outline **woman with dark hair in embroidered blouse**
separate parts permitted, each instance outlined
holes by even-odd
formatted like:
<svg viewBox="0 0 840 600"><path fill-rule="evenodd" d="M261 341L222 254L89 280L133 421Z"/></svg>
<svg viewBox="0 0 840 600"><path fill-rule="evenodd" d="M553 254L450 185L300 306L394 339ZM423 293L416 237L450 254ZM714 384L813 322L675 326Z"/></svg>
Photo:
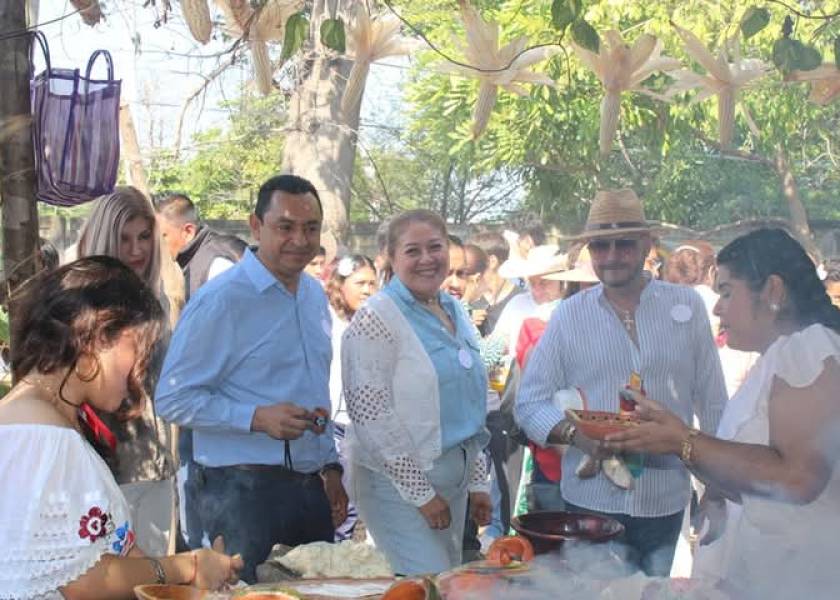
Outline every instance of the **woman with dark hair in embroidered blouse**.
<svg viewBox="0 0 840 600"><path fill-rule="evenodd" d="M12 361L17 383L0 402L0 477L5 491L0 496L0 598L122 599L132 597L134 586L146 583L187 583L214 590L238 579L241 559L208 549L161 558L147 558L135 544L135 529L126 499L99 453L112 452L117 439L97 416L97 412L118 414L123 420L139 415L148 399L142 385L153 348L163 326L163 312L152 291L129 268L114 258L100 256L85 258L33 278L11 300L15 316Z"/></svg>

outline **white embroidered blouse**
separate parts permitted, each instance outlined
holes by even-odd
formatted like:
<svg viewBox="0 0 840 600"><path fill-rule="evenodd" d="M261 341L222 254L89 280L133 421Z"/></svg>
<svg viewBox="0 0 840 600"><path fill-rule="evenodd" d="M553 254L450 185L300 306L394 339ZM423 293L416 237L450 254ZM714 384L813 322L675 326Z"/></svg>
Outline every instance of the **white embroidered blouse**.
<svg viewBox="0 0 840 600"><path fill-rule="evenodd" d="M421 343L396 305L386 294L380 293L370 298L355 315L344 336L341 357L344 394L353 425L348 432L348 444L352 461L385 474L391 479L402 498L415 506L422 506L434 497L435 492L425 473L432 468L433 461L441 455L440 404L437 373ZM469 491L489 491L485 455L479 452L474 464Z"/></svg>
<svg viewBox="0 0 840 600"><path fill-rule="evenodd" d="M92 567L106 554L126 556L133 546L135 537L126 500L105 463L85 439L74 429L52 425L30 424L0 425L0 479L3 489L0 499L0 600L63 598L57 589L77 579Z"/></svg>

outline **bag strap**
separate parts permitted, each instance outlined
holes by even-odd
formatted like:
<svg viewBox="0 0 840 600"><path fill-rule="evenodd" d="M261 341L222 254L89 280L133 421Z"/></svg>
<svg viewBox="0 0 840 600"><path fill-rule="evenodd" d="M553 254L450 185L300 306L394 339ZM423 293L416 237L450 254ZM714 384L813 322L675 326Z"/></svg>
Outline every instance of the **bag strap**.
<svg viewBox="0 0 840 600"><path fill-rule="evenodd" d="M114 67L111 54L106 50L100 49L97 50L91 55L87 64L86 72L85 76L87 80L91 80L91 73L97 59L101 56L106 60L107 72L107 81L113 81L114 77Z"/></svg>
<svg viewBox="0 0 840 600"><path fill-rule="evenodd" d="M32 37L37 41L41 48L45 60L47 77L51 77L51 64L49 48L47 40L44 34L39 29L31 32ZM34 53L35 44L33 43L30 49L30 59Z"/></svg>

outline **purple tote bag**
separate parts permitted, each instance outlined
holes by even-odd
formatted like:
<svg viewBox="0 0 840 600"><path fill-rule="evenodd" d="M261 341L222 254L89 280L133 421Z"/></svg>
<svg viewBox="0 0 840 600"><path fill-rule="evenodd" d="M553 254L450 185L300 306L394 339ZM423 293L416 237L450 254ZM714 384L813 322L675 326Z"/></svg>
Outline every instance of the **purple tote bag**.
<svg viewBox="0 0 840 600"><path fill-rule="evenodd" d="M34 32L46 58L46 70L34 77L31 86L33 137L37 175L37 198L45 203L61 206L77 205L113 191L117 178L119 166L119 110L121 81L114 79L113 61L109 52L99 49L90 56L84 76L78 70L51 68L49 51L46 39L41 32ZM103 80L93 79L91 73L94 64L100 56L105 60L107 67L107 78Z"/></svg>

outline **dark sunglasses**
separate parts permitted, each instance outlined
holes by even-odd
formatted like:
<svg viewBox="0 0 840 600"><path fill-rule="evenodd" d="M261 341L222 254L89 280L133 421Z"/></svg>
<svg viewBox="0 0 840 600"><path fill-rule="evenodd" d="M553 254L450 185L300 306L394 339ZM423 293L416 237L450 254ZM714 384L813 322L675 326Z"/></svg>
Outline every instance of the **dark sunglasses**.
<svg viewBox="0 0 840 600"><path fill-rule="evenodd" d="M597 253L607 253L612 247L616 252L623 253L627 253L637 249L640 240L627 238L629 239L596 240L590 241L588 245L590 252Z"/></svg>

